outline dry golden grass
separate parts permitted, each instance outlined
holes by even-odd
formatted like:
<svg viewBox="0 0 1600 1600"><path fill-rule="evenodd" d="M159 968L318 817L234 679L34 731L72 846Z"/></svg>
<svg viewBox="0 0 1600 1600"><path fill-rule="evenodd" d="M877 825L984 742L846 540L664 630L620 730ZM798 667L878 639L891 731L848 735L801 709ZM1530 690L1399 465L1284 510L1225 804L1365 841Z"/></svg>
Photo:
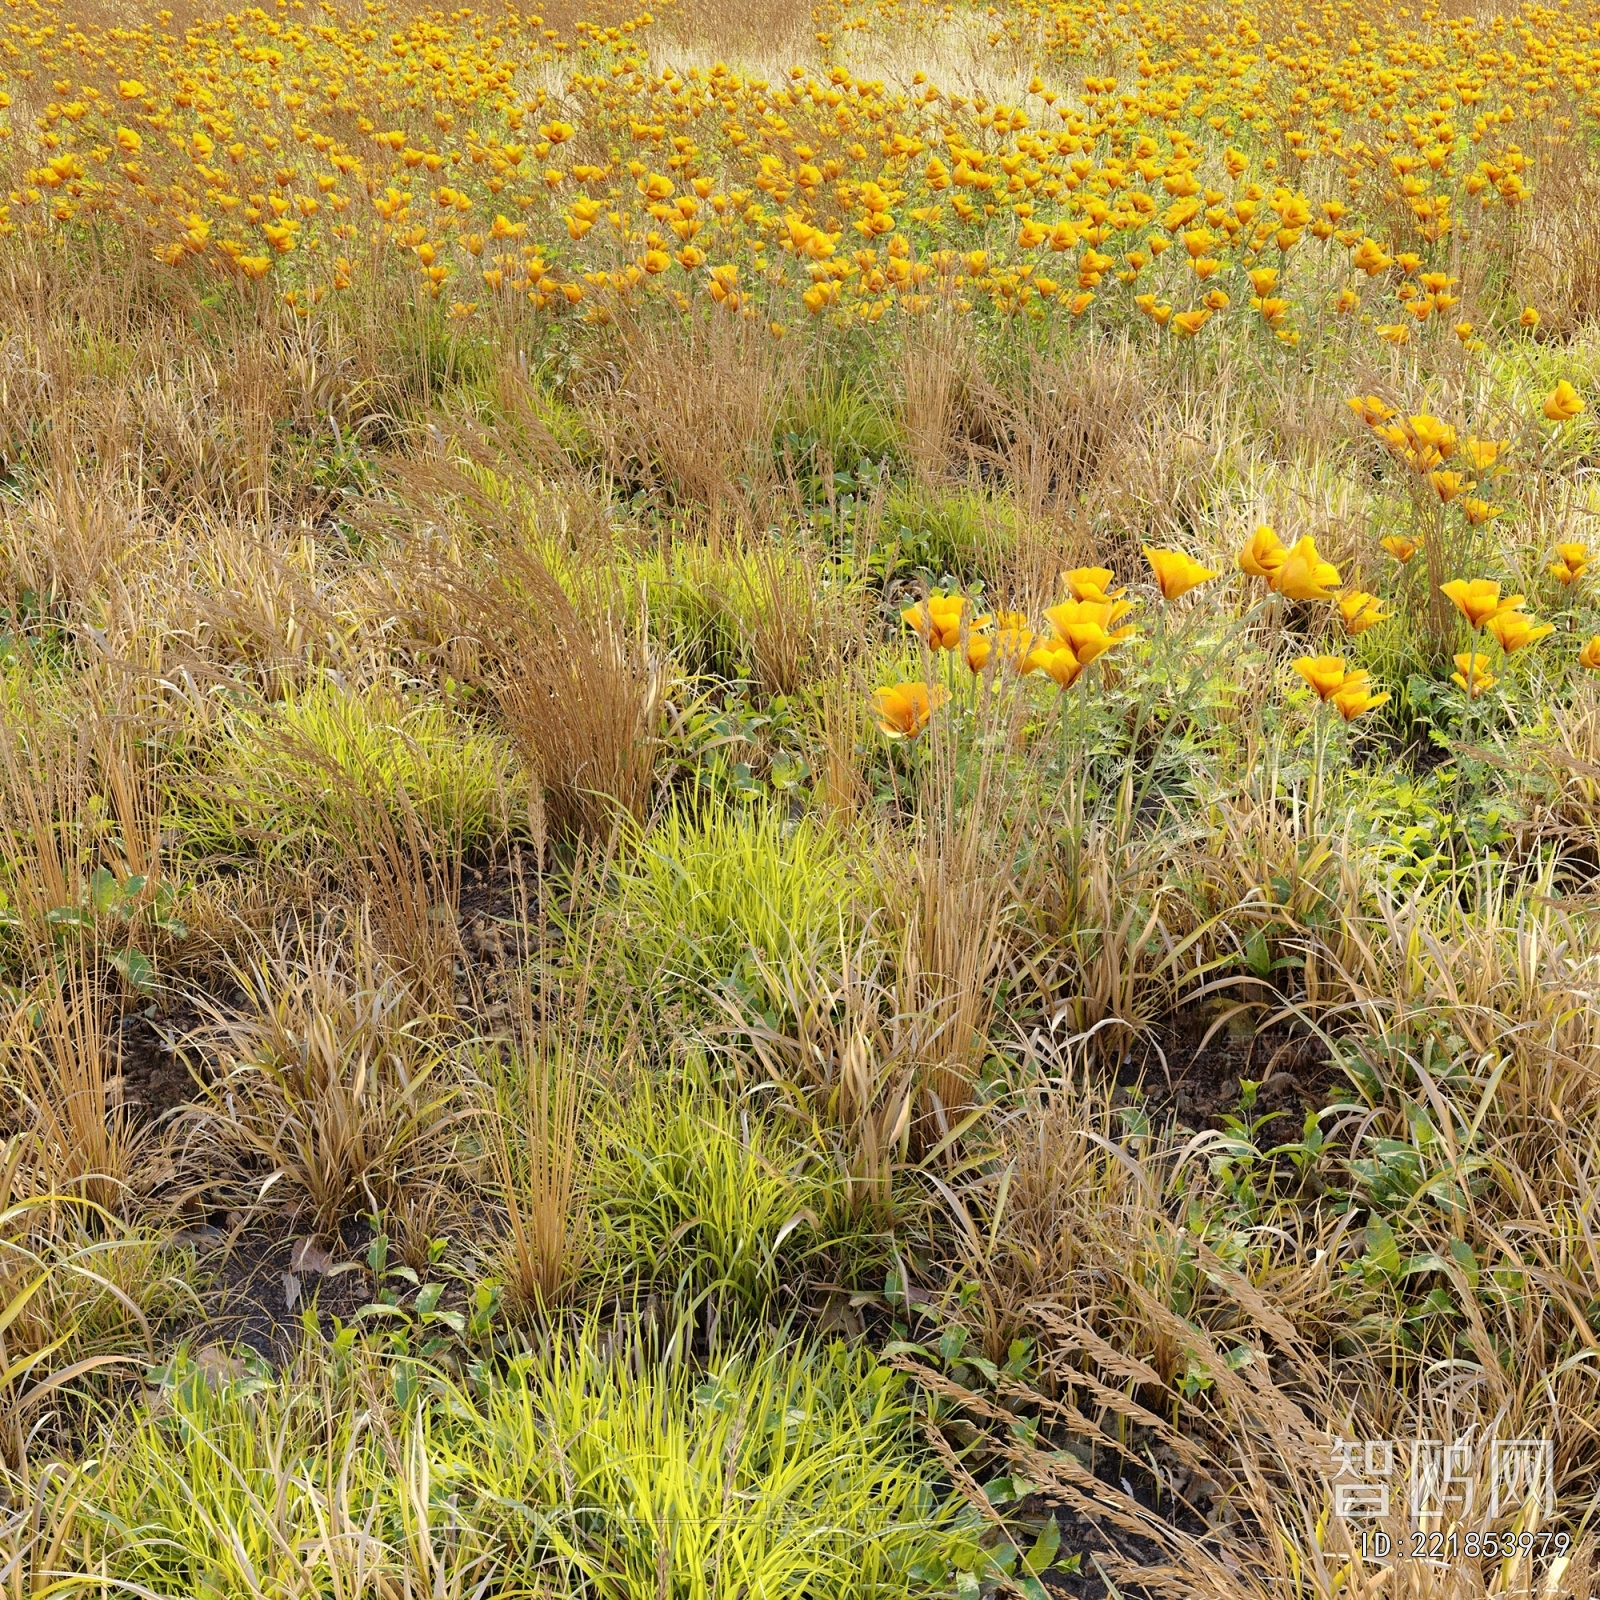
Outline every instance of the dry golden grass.
<svg viewBox="0 0 1600 1600"><path fill-rule="evenodd" d="M1021 1526L1001 1473L1134 1544L1085 1550L1085 1577L1131 1594L1563 1600L1590 1592L1597 1448L1600 700L1577 652L1600 622L1590 576L1551 573L1556 544L1595 538L1593 412L1559 423L1541 408L1560 378L1600 401L1595 154L1532 89L1475 140L1471 101L1444 164L1529 151L1532 193L1440 232L1375 168L1359 228L1448 272L1455 302L1419 319L1327 237L1235 246L1245 182L1302 182L1317 203L1354 191L1332 161L1304 168L1273 125L1195 129L1235 305L1184 341L1102 272L1093 309L1068 310L1082 257L1016 243L1022 223L1136 186L1097 143L1088 179L996 131L995 103L1027 108L1034 132L1116 104L1088 81L1134 70L1111 31L1065 44L1036 11L688 4L604 43L576 44L588 6L548 13L562 44L521 67L517 134L549 177L479 195L478 248L428 213L456 275L435 295L397 221L337 294L151 259L152 236L17 229L0 241L0 1106L9 1142L0 1176L0 1590L97 1593L144 1534L99 1530L110 1572L77 1572L88 1456L130 1448L109 1360L152 1362L208 1328L178 1309L160 1239L224 1224L237 1245L283 1230L348 1252L378 1310L361 1325L361 1378L326 1376L351 1348L308 1339L296 1404L354 1461L362 1428L398 1428L424 1364L490 1391L565 1328L641 1373L706 1375L723 1342L852 1332L915 1373L925 1451L992 1543ZM1378 1564L1333 1500L1330 1441L1484 1438L1549 1439L1555 1500L1497 1516L1571 1534L1570 1558ZM645 1144L695 1120L637 1114L656 1084L727 1098L715 1131L778 1222L756 1275L793 1275L741 1325L716 1323L734 1275L697 1296L648 1276L684 1241L744 1226L735 1196L629 1260L593 1176L616 1118ZM901 616L934 590L1043 622L1068 568L1104 565L1129 592L1136 629L1061 694L1045 679L923 648ZM1510 446L1481 484L1501 514L1474 524L1350 415L1353 394ZM690 851L668 862L684 927L642 927L617 910L667 828L753 815L750 875L730 893ZM1494 694L1465 700L1446 685L1465 628L1442 582L1492 576L1557 631L1494 662ZM1237 558L1258 523L1318 551L1396 615L1358 639L1327 604L1269 594ZM432 1443L386 1439L418 1524L383 1547L384 1593L449 1592ZM122 1039L186 1015L198 1081L176 1119L132 1101ZM896 255L859 202L870 118L904 232L914 211L983 194L968 264L931 221ZM840 867L828 918L751 934L796 836ZM722 57L744 76L694 127L702 155L629 127ZM1292 663L1328 653L1359 663L1392 700L1348 727L1304 688ZM618 286L656 224L736 256ZM996 186L927 187L949 128L989 150ZM1148 579L1142 546L1176 547L1218 574L1171 604ZM1251 1108L1287 1037L1314 1064L1269 1122ZM420 96L403 136L454 151L491 92L432 121ZM926 727L895 727L872 692L893 683L946 692ZM1288 322L1251 307L1244 255L1282 270ZM1165 66L1216 30L1187 12L1146 40ZM584 182L627 219L550 228ZM259 113L285 164L313 144L276 100ZM292 720L322 694L350 714L331 747ZM1459 1534L1487 1526L1488 1458L1479 1451ZM1187 294L1197 245L1136 271ZM376 1229L418 1283L357 1263ZM609 109L586 120L571 71L595 65ZM67 97L16 82L13 128ZM430 188L495 171L492 158L422 168ZM698 1180L704 1147L631 1154ZM1265 44L1311 48L1288 15L1255 17ZM627 179L574 180L558 162L627 163ZM673 211L634 188L669 161L675 187ZM1507 45L1499 8L1445 8ZM1188 1072L1215 1089L1215 1115L1178 1101ZM407 6L383 30L458 25ZM1251 178L1223 177L1231 140L1250 145ZM1403 567L1377 541L1397 531L1421 546ZM838 242L806 251L801 210ZM953 1592L951 1567L904 1594Z"/></svg>

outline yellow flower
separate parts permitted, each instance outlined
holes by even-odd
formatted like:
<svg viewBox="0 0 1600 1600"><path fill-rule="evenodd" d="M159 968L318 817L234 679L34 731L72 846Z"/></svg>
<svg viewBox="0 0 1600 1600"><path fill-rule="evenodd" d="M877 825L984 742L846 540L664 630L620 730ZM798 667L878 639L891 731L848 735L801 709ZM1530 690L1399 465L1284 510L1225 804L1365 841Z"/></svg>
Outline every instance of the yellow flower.
<svg viewBox="0 0 1600 1600"><path fill-rule="evenodd" d="M1579 664L1588 670L1600 672L1600 634L1596 634L1589 639L1581 649L1578 656Z"/></svg>
<svg viewBox="0 0 1600 1600"><path fill-rule="evenodd" d="M1389 535L1380 539L1380 546L1402 565L1407 564L1415 556L1417 548L1415 541L1400 535Z"/></svg>
<svg viewBox="0 0 1600 1600"><path fill-rule="evenodd" d="M1570 585L1581 577L1589 562L1589 554L1585 543L1575 541L1559 543L1556 548L1558 558L1547 570L1564 585Z"/></svg>
<svg viewBox="0 0 1600 1600"><path fill-rule="evenodd" d="M1035 638L1024 614L1019 612L999 612L996 618L998 629L993 635L986 632L969 631L966 656L968 667L974 672L982 671L995 655L1007 666L1020 669L1025 662Z"/></svg>
<svg viewBox="0 0 1600 1600"><path fill-rule="evenodd" d="M1071 600L1050 608L1046 613L1059 639L1071 648L1080 665L1085 665L1137 632L1131 624L1115 630L1112 625L1131 608L1126 602L1083 600Z"/></svg>
<svg viewBox="0 0 1600 1600"><path fill-rule="evenodd" d="M916 736L927 726L934 711L948 699L948 690L939 685L930 686L920 681L906 681L875 690L873 700L879 727L888 737L896 739Z"/></svg>
<svg viewBox="0 0 1600 1600"><path fill-rule="evenodd" d="M1543 414L1547 419L1558 422L1566 422L1580 415L1586 408L1586 404L1569 381L1562 379L1543 404Z"/></svg>
<svg viewBox="0 0 1600 1600"><path fill-rule="evenodd" d="M1062 579L1075 599L1101 601L1116 599L1125 593L1125 589L1120 587L1114 590L1110 588L1113 578L1111 569L1095 567L1081 567L1063 572Z"/></svg>
<svg viewBox="0 0 1600 1600"><path fill-rule="evenodd" d="M1349 398L1346 403L1364 422L1373 426L1386 421L1396 415L1395 410L1387 405L1377 396L1368 395Z"/></svg>
<svg viewBox="0 0 1600 1600"><path fill-rule="evenodd" d="M1503 508L1476 497L1468 495L1461 498L1460 507L1467 522L1472 525L1479 525L1501 515Z"/></svg>
<svg viewBox="0 0 1600 1600"><path fill-rule="evenodd" d="M1194 337L1210 319L1213 313L1210 309L1201 308L1188 310L1178 313L1172 319L1173 325L1186 337Z"/></svg>
<svg viewBox="0 0 1600 1600"><path fill-rule="evenodd" d="M1350 721L1388 702L1390 696L1387 692L1371 694L1369 674L1364 670L1357 670L1346 675L1344 681L1331 697L1331 701L1346 722Z"/></svg>
<svg viewBox="0 0 1600 1600"><path fill-rule="evenodd" d="M1273 528L1264 524L1257 527L1249 543L1239 554L1238 565L1247 574L1264 578L1270 582L1288 559L1289 552Z"/></svg>
<svg viewBox="0 0 1600 1600"><path fill-rule="evenodd" d="M1497 679L1488 672L1488 657L1480 653L1462 652L1453 656L1458 671L1452 674L1452 681L1474 698L1494 686Z"/></svg>
<svg viewBox="0 0 1600 1600"><path fill-rule="evenodd" d="M1518 608L1522 602L1522 597L1518 596L1502 601L1499 582L1481 579L1472 580L1458 579L1442 585L1441 590L1456 606L1475 633L1487 620L1501 610Z"/></svg>
<svg viewBox="0 0 1600 1600"><path fill-rule="evenodd" d="M1519 315L1519 325L1523 328L1531 331L1538 327L1541 319L1538 310L1531 306L1526 306Z"/></svg>
<svg viewBox="0 0 1600 1600"><path fill-rule="evenodd" d="M1021 668L1036 638L1025 614L1021 612L1000 612L997 616L998 630L995 637L997 648L1001 656L1008 664Z"/></svg>
<svg viewBox="0 0 1600 1600"><path fill-rule="evenodd" d="M1331 600L1335 597L1330 588L1341 581L1337 568L1320 557L1312 535L1305 535L1289 552L1285 560L1271 580L1272 587L1291 600Z"/></svg>
<svg viewBox="0 0 1600 1600"><path fill-rule="evenodd" d="M1347 678L1347 669L1343 658L1330 656L1304 656L1292 662L1293 668L1317 694L1320 700L1325 702L1337 694Z"/></svg>
<svg viewBox="0 0 1600 1600"><path fill-rule="evenodd" d="M136 79L118 81L118 95L125 100L131 100L143 97L147 92L143 83Z"/></svg>
<svg viewBox="0 0 1600 1600"><path fill-rule="evenodd" d="M1498 612L1487 620L1487 628L1508 655L1555 632L1552 624L1536 624L1533 618L1520 611L1507 610Z"/></svg>
<svg viewBox="0 0 1600 1600"><path fill-rule="evenodd" d="M1442 503L1448 503L1459 495L1477 486L1474 482L1467 480L1464 474L1454 471L1441 471L1437 470L1429 473L1429 478Z"/></svg>
<svg viewBox="0 0 1600 1600"><path fill-rule="evenodd" d="M902 618L932 650L953 650L959 645L963 616L968 602L964 596L948 596L933 593L925 602L902 611ZM987 615L970 620L969 631L977 631L992 621Z"/></svg>
<svg viewBox="0 0 1600 1600"><path fill-rule="evenodd" d="M1337 602L1346 632L1351 637L1357 636L1373 626L1390 619L1391 613L1383 611L1383 603L1379 597L1360 591L1352 591L1339 597Z"/></svg>
<svg viewBox="0 0 1600 1600"><path fill-rule="evenodd" d="M1143 553L1150 565L1164 598L1169 601L1175 600L1193 588L1217 575L1214 570L1205 568L1185 553L1177 550L1143 547Z"/></svg>
<svg viewBox="0 0 1600 1600"><path fill-rule="evenodd" d="M1408 418L1408 428L1414 443L1413 462L1419 472L1429 470L1438 462L1448 459L1455 449L1458 438L1454 427L1429 414L1420 414Z"/></svg>
<svg viewBox="0 0 1600 1600"><path fill-rule="evenodd" d="M1500 456L1509 449L1509 443L1504 441L1480 440L1470 436L1463 442L1462 449L1472 469L1481 472L1487 472L1495 466Z"/></svg>
<svg viewBox="0 0 1600 1600"><path fill-rule="evenodd" d="M1024 663L1024 671L1030 673L1037 671L1046 673L1063 689L1069 687L1080 674L1082 667L1069 645L1062 641L1056 640L1041 644L1030 652Z"/></svg>
<svg viewBox="0 0 1600 1600"><path fill-rule="evenodd" d="M1351 256L1352 264L1358 269L1366 273L1369 278L1392 265L1392 258L1386 254L1376 240L1369 237L1363 239Z"/></svg>

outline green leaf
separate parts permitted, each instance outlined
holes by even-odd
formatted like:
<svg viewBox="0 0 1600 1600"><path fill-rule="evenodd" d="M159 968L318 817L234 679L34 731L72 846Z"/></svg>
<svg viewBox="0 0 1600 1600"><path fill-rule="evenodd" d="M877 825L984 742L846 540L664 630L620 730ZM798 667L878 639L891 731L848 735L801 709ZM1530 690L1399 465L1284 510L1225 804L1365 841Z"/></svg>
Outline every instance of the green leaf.
<svg viewBox="0 0 1600 1600"><path fill-rule="evenodd" d="M438 1282L432 1282L422 1287L416 1297L415 1308L419 1314L426 1315L436 1310L445 1285Z"/></svg>
<svg viewBox="0 0 1600 1600"><path fill-rule="evenodd" d="M1407 1260L1400 1275L1404 1278L1446 1270L1447 1262L1436 1253L1430 1251L1413 1256Z"/></svg>
<svg viewBox="0 0 1600 1600"><path fill-rule="evenodd" d="M1451 1239L1449 1246L1449 1254L1464 1272L1470 1287L1475 1290L1479 1280L1480 1266L1472 1247L1463 1239Z"/></svg>
<svg viewBox="0 0 1600 1600"><path fill-rule="evenodd" d="M1455 1310L1455 1305L1448 1291L1442 1287L1434 1287L1421 1302L1417 1303L1410 1314L1413 1319L1422 1318L1432 1315L1452 1315Z"/></svg>
<svg viewBox="0 0 1600 1600"><path fill-rule="evenodd" d="M120 891L115 875L106 868L100 867L91 874L88 883L89 904L97 915L106 915L117 906L121 898Z"/></svg>
<svg viewBox="0 0 1600 1600"><path fill-rule="evenodd" d="M1363 1259L1372 1269L1390 1278L1398 1277L1402 1270L1402 1262L1396 1237L1391 1226L1381 1218L1374 1217L1369 1220L1365 1232L1366 1252Z"/></svg>
<svg viewBox="0 0 1600 1600"><path fill-rule="evenodd" d="M1023 1559L1023 1566L1026 1572L1036 1576L1048 1568L1053 1562L1060 1545L1061 1533L1058 1521L1052 1516L1046 1522L1044 1527Z"/></svg>
<svg viewBox="0 0 1600 1600"><path fill-rule="evenodd" d="M395 1366L393 1378L394 1392L397 1403L403 1408L407 1407L420 1388L420 1379L411 1361L403 1360Z"/></svg>
<svg viewBox="0 0 1600 1600"><path fill-rule="evenodd" d="M881 1354L885 1361L901 1355L914 1355L926 1360L932 1360L931 1352L925 1347L919 1344L903 1340L892 1340L883 1347Z"/></svg>
<svg viewBox="0 0 1600 1600"><path fill-rule="evenodd" d="M141 992L149 992L155 985L155 968L149 958L138 950L128 950L111 955L111 964L131 987Z"/></svg>

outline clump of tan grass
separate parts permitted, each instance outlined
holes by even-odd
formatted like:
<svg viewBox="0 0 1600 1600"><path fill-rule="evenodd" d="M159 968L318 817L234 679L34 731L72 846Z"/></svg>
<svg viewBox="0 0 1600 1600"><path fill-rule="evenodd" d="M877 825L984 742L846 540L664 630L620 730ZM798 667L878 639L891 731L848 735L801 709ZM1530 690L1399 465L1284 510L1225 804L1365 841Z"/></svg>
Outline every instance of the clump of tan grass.
<svg viewBox="0 0 1600 1600"><path fill-rule="evenodd" d="M675 324L643 322L623 327L620 343L621 373L614 391L595 398L593 423L612 473L622 482L665 491L702 512L716 528L732 513L759 519L777 478L772 446L776 425L799 374L797 360L785 343L773 339L762 323L713 309L710 313Z"/></svg>
<svg viewBox="0 0 1600 1600"><path fill-rule="evenodd" d="M404 1189L438 1182L449 1151L458 1094L438 1019L418 1010L408 986L387 970L359 920L348 932L348 948L326 927L319 933L284 934L234 971L245 1007L234 1014L212 1007L219 1071L203 1106L206 1125L258 1190L264 1179L285 1184L285 1198L317 1232L332 1237L342 1222L361 1212L384 1214Z"/></svg>
<svg viewBox="0 0 1600 1600"><path fill-rule="evenodd" d="M609 999L599 985L601 922L570 936L582 944L561 968L537 959L517 981L510 1003L510 1032L484 1064L485 1140L505 1225L498 1252L499 1270L515 1312L545 1317L570 1297L595 1248L587 1193L594 1138L588 1124L599 1093L630 1071L634 1041L625 1026L597 1012ZM582 860L574 872L581 899L590 897L612 863L608 852Z"/></svg>
<svg viewBox="0 0 1600 1600"><path fill-rule="evenodd" d="M652 796L664 686L663 668L650 646L645 617L635 623L581 608L547 567L534 557L511 551L503 561L502 578L492 596L492 616L501 631L491 679L500 717L519 754L542 789L550 828L557 835L605 840L621 818L643 819Z"/></svg>

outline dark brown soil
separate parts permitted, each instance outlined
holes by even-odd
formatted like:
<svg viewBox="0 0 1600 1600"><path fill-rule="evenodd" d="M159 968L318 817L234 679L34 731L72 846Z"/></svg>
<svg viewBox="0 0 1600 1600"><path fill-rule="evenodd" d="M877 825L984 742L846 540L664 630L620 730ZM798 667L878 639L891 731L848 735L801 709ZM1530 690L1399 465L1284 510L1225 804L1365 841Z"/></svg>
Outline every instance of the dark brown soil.
<svg viewBox="0 0 1600 1600"><path fill-rule="evenodd" d="M212 1286L204 1297L201 1315L184 1330L192 1348L229 1352L246 1347L276 1366L289 1358L301 1341L307 1309L315 1313L320 1332L330 1335L335 1317L345 1321L372 1298L372 1279L363 1259L372 1234L364 1224L348 1225L342 1238L332 1243L310 1240L287 1225L268 1225L230 1232L214 1224L192 1227L178 1236L178 1242L193 1244L202 1268L212 1276Z"/></svg>
<svg viewBox="0 0 1600 1600"><path fill-rule="evenodd" d="M1126 1088L1140 1088L1152 1117L1159 1120L1169 1115L1194 1130L1223 1127L1223 1117L1239 1108L1241 1079L1259 1083L1253 1115L1259 1117L1278 1112L1270 1126L1280 1138L1294 1137L1307 1109L1321 1107L1336 1099L1347 1083L1323 1041L1294 1019L1267 1021L1274 1013L1266 1006L1226 1016L1234 1004L1174 1012L1136 1042L1118 1081Z"/></svg>
<svg viewBox="0 0 1600 1600"><path fill-rule="evenodd" d="M1057 1564L1079 1557L1077 1572L1049 1571L1041 1579L1049 1593L1078 1600L1154 1600L1154 1595L1170 1591L1148 1589L1136 1583L1121 1582L1112 1587L1105 1565L1097 1565L1095 1557L1115 1557L1131 1565L1167 1568L1171 1561L1155 1541L1131 1533L1107 1520L1096 1519L1039 1493L1018 1504L1017 1513L1031 1520L1052 1514L1062 1531ZM1194 1512L1173 1501L1170 1495L1158 1500L1149 1475L1135 1472L1131 1479L1102 1468L1097 1475L1127 1493L1155 1517L1196 1536L1205 1534L1205 1523Z"/></svg>
<svg viewBox="0 0 1600 1600"><path fill-rule="evenodd" d="M182 998L166 1006L126 1015L117 1020L112 1047L113 1059L118 1061L122 1103L141 1121L155 1121L194 1099L196 1088L193 1072L205 1070L207 1054L202 1043L206 1022L197 1008Z"/></svg>

